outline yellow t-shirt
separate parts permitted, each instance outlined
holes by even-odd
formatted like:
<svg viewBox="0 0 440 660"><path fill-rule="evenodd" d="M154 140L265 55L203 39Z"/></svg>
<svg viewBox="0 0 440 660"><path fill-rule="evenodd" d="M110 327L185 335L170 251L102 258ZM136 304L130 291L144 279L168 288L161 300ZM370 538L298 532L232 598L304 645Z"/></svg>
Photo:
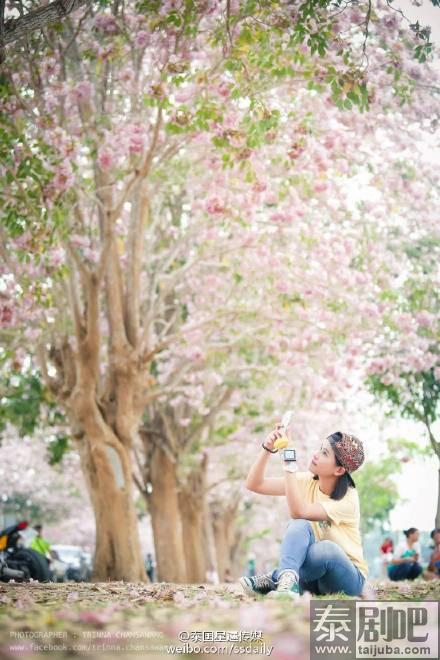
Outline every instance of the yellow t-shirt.
<svg viewBox="0 0 440 660"><path fill-rule="evenodd" d="M312 526L316 541L330 540L338 544L366 578L368 574L368 566L364 558L359 526L360 522L360 511L358 494L355 488L349 487L344 497L340 500L333 500L319 489L319 480L314 480L312 472L297 472L296 476L300 491L305 501L311 503L321 503L331 521L310 521Z"/></svg>

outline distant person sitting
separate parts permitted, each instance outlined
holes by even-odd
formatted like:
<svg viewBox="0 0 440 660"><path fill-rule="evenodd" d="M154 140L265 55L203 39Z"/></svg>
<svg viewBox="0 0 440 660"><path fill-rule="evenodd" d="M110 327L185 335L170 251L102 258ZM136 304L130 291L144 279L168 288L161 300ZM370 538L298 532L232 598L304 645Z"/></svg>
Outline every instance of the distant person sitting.
<svg viewBox="0 0 440 660"><path fill-rule="evenodd" d="M419 562L421 551L419 540L419 529L412 527L404 531L405 537L397 546L392 558L388 566L388 577L393 581L406 580L404 579L413 580L419 576L423 570Z"/></svg>
<svg viewBox="0 0 440 660"><path fill-rule="evenodd" d="M392 539L390 537L386 537L380 547L381 569L381 576L385 578L387 575L387 568L391 561L393 557L394 544Z"/></svg>
<svg viewBox="0 0 440 660"><path fill-rule="evenodd" d="M424 574L424 578L429 580L436 579L440 579L440 528L432 530L432 531L430 536L434 543L433 551L430 556L429 563L428 567Z"/></svg>
<svg viewBox="0 0 440 660"><path fill-rule="evenodd" d="M381 552L384 554L389 554L387 553L393 552L394 545L393 541L390 537L386 537L380 548Z"/></svg>

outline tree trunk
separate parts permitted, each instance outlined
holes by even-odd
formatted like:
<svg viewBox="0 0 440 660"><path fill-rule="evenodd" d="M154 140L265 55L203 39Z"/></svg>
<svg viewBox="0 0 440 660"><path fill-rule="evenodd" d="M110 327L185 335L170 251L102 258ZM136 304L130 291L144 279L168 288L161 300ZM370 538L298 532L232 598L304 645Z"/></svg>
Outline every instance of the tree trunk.
<svg viewBox="0 0 440 660"><path fill-rule="evenodd" d="M436 529L440 529L440 467L438 472L439 476L438 483L437 504L437 508L435 522L435 527Z"/></svg>
<svg viewBox="0 0 440 660"><path fill-rule="evenodd" d="M182 525L179 510L176 465L165 452L156 447L152 456L150 468L150 475L152 491L148 498L148 506L151 516L157 566L158 581L182 583L186 581L185 556L182 537Z"/></svg>
<svg viewBox="0 0 440 660"><path fill-rule="evenodd" d="M437 504L437 508L435 520L435 529L440 528L440 442L437 441L432 432L431 426L429 420L427 416L425 416L422 421L424 422L433 451L436 455L439 461L439 476L438 483Z"/></svg>
<svg viewBox="0 0 440 660"><path fill-rule="evenodd" d="M181 490L179 493L179 507L182 520L183 540L187 573L187 579L189 583L204 583L206 580L206 566L204 544L204 526L203 503L199 501L197 497L187 491Z"/></svg>
<svg viewBox="0 0 440 660"><path fill-rule="evenodd" d="M203 527L204 535L205 565L207 571L215 571L220 580L220 575L215 542L213 524L211 512L207 496L206 498L205 496L203 504L204 528Z"/></svg>
<svg viewBox="0 0 440 660"><path fill-rule="evenodd" d="M239 501L235 501L225 508L218 502L212 503L211 510L216 551L219 576L220 580L224 582L226 570L232 571L232 567L235 553L239 540L238 533L235 526L236 515Z"/></svg>
<svg viewBox="0 0 440 660"><path fill-rule="evenodd" d="M179 505L183 530L183 539L188 582L206 582L206 558L204 524L205 520L204 513L204 505L207 463L207 455L205 454L200 463L188 476L185 483L180 483L179 494Z"/></svg>
<svg viewBox="0 0 440 660"><path fill-rule="evenodd" d="M133 500L130 461L128 453L122 445L116 447L108 439L94 438L93 440L85 439L80 446L81 463L88 487L94 511L96 524L96 546L93 573L93 581L123 580L129 582L146 581L146 575L141 552L137 518Z"/></svg>

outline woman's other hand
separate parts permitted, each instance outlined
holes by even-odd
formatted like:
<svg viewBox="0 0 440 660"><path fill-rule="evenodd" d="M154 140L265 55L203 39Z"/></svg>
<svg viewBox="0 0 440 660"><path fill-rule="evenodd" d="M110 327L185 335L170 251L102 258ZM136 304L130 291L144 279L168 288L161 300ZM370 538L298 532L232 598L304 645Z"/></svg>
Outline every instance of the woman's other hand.
<svg viewBox="0 0 440 660"><path fill-rule="evenodd" d="M283 435L282 428L283 430L283 428L281 424L277 424L274 430L268 435L264 441L264 444L266 448L272 451L274 450L274 444L277 439L282 437Z"/></svg>

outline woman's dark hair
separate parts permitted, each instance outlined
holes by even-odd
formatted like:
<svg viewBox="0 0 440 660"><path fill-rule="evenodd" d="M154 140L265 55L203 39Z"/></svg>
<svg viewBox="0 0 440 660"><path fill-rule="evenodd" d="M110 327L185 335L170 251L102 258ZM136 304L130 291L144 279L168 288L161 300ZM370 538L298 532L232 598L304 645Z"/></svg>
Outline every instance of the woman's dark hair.
<svg viewBox="0 0 440 660"><path fill-rule="evenodd" d="M418 529L413 527L411 527L406 530L403 530L403 532L405 535L407 537L416 531L418 531Z"/></svg>
<svg viewBox="0 0 440 660"><path fill-rule="evenodd" d="M339 477L333 491L330 496L331 499L340 500L345 496L349 487L356 488L355 483L350 475L347 471ZM335 449L335 445L342 439L342 432L335 432L327 438L335 454L336 465L343 467L337 456ZM316 475L312 478L317 481L320 477Z"/></svg>

